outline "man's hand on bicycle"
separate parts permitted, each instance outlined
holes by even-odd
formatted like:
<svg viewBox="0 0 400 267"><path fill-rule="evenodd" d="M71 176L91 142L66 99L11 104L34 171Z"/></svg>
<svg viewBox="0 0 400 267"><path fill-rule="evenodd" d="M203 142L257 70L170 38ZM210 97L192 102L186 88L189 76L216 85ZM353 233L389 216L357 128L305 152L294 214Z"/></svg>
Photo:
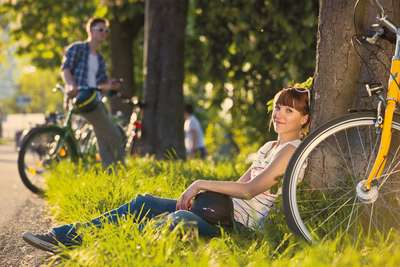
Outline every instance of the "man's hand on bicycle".
<svg viewBox="0 0 400 267"><path fill-rule="evenodd" d="M122 83L122 79L111 79L107 81L107 82L100 85L99 84L99 89L100 89L105 92L112 91L119 91L121 87Z"/></svg>
<svg viewBox="0 0 400 267"><path fill-rule="evenodd" d="M74 84L66 84L65 88L67 96L71 99L72 98L76 96L78 92L78 89L76 85Z"/></svg>

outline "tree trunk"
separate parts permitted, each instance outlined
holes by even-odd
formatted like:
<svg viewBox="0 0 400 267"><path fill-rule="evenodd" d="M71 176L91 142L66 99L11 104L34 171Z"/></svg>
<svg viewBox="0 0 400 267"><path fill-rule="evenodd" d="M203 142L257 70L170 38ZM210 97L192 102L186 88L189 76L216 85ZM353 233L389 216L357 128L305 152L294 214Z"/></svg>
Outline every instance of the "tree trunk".
<svg viewBox="0 0 400 267"><path fill-rule="evenodd" d="M116 17L110 22L111 32L110 44L111 48L111 66L112 64L111 75L112 78L120 78L124 79L121 94L125 97L131 97L135 94L134 81L134 65L133 42L144 23L144 16L142 14L130 19L121 21ZM124 118L128 121L133 108L128 104L124 103L120 97L111 97L111 111L114 115L118 111L122 112Z"/></svg>
<svg viewBox="0 0 400 267"><path fill-rule="evenodd" d="M184 158L185 154L183 126L183 104L184 52L184 38L186 22L187 8L187 0L147 0L145 4L145 84L144 99L146 103L146 107L143 114L143 134L141 150L144 154L155 154L156 158L165 158L171 156L180 158Z"/></svg>
<svg viewBox="0 0 400 267"><path fill-rule="evenodd" d="M357 55L351 45L351 38L354 34L352 17L354 1L342 0L320 0L319 23L317 37L317 46L316 69L314 77L314 81L312 111L312 129L333 118L346 112L347 109L351 107L353 97L357 91L357 78L360 73L360 64Z"/></svg>
<svg viewBox="0 0 400 267"><path fill-rule="evenodd" d="M312 128L314 129L329 120L345 113L351 108L371 107L372 102L368 99L369 104L359 102L366 94L364 87L365 82L381 82L386 87L389 73L368 51L365 46L355 45L357 49L374 72L371 76L364 64L361 64L361 60L352 44L352 38L355 34L353 19L353 13L355 1L341 0L321 0L320 5L317 47L316 69L314 77L312 112ZM358 11L361 30L367 29L375 20L378 10L367 1L360 1L361 5L365 3L365 5L359 7ZM381 0L390 19L395 19L399 12L399 2L392 0ZM378 55L380 59L384 62L386 66L390 66L390 60L393 53L393 45L383 41L380 45L384 48L384 52ZM392 10L396 10L397 14L393 14ZM375 49L370 46L369 49Z"/></svg>
<svg viewBox="0 0 400 267"><path fill-rule="evenodd" d="M386 87L389 75L388 71L382 65L379 60L389 67L394 46L385 41L380 41L380 46L384 48L383 52L378 53L379 61L372 55L378 51L371 45L358 45L355 41L355 47L352 46L352 39L355 35L353 16L354 5L355 1L341 0L321 0L319 18L316 67L314 78L312 109L312 122L311 129L314 129L328 121L343 114L347 113L348 109L373 108L375 104L372 98L368 98L364 85L368 82L380 82ZM308 174L313 174L310 180L316 183L325 181L326 173L332 177L340 177L341 173L337 173L340 169L338 156L321 147L312 157L312 160L308 167ZM357 16L358 28L364 33L375 20L378 10L367 1L360 1L363 5L358 8ZM393 10L395 1L389 0L381 0L386 10ZM361 167L365 159L353 160ZM346 141L354 144L357 141L350 138ZM389 18L395 18L394 14L388 12ZM364 65L356 51L364 58ZM399 2L395 6L398 11Z"/></svg>

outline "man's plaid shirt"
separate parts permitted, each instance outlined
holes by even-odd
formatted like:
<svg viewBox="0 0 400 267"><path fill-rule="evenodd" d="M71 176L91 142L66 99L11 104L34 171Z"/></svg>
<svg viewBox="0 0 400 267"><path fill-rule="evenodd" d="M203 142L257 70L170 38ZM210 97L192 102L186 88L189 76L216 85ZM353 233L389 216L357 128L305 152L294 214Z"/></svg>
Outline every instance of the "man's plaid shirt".
<svg viewBox="0 0 400 267"><path fill-rule="evenodd" d="M75 79L77 86L88 86L87 77L88 79L88 60L90 51L89 42L76 42L67 47L65 54L63 58L61 69L70 69L71 73ZM97 85L106 82L108 79L106 72L105 62L103 58L100 53L97 53L98 57L99 66L98 70L96 74L96 81Z"/></svg>

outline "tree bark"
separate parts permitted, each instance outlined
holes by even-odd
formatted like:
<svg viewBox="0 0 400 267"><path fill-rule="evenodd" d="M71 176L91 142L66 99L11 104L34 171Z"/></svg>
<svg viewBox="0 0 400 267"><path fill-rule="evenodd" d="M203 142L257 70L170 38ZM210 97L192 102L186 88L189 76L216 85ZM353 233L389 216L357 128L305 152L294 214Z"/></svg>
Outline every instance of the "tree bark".
<svg viewBox="0 0 400 267"><path fill-rule="evenodd" d="M134 65L133 42L140 30L144 24L144 14L139 14L132 18L124 20L120 20L117 16L110 22L111 34L110 42L111 50L111 78L121 78L124 80L122 86L121 94L125 97L132 97L135 93L134 69ZM111 111L114 115L118 111L122 112L124 118L128 121L133 108L128 104L123 102L122 98L116 97L111 97L110 101L111 103Z"/></svg>
<svg viewBox="0 0 400 267"><path fill-rule="evenodd" d="M320 0L319 23L317 37L317 46L316 69L314 77L312 112L312 129L335 117L344 113L352 104L352 98L355 94L357 90L357 78L360 73L360 64L357 55L351 45L351 38L354 34L352 15L353 15L353 1L343 0Z"/></svg>
<svg viewBox="0 0 400 267"><path fill-rule="evenodd" d="M355 1L341 0L321 0L320 5L317 50L316 68L314 79L312 109L312 130L332 119L348 112L348 109L357 109L374 108L375 104L372 98L367 97L365 89L365 83L380 82L386 87L389 75L387 68L390 67L390 62L394 46L386 41L380 41L379 45L385 50L378 52L378 61L373 54L378 51L371 45L358 45L352 46L352 40L356 33L354 28L353 13ZM310 179L314 184L324 181L324 177L333 177L342 175L336 172L340 170L337 155L321 148L313 154L313 158L307 169ZM360 6L357 13L358 27L361 32L365 34L365 30L375 21L378 11L369 1L361 1L364 5ZM398 13L399 7L398 1L386 0L380 0L387 11L394 10ZM388 11L389 18L394 19L396 14ZM353 160L362 164L366 160L359 158ZM352 143L357 142L349 137L348 142ZM357 50L363 60L358 55Z"/></svg>
<svg viewBox="0 0 400 267"><path fill-rule="evenodd" d="M371 76L365 64L361 64L361 60L352 44L352 39L355 35L355 31L353 21L353 14L355 1L341 0L320 0L319 23L317 37L317 48L316 67L314 78L312 109L312 130L329 120L345 113L351 108L361 108L372 107L372 103L370 99L365 99L366 93L364 86L365 82L381 82L386 87L389 75L388 71L375 59L370 51L364 46L356 45L357 49L368 65L374 72ZM375 20L378 10L368 1L360 1L361 5L357 13L361 16L357 18L362 30L365 31ZM384 6L390 19L395 21L399 14L399 2L392 0L380 0ZM393 45L383 40L379 45L385 50L377 55L386 66L390 66L390 60L393 53ZM375 49L370 46L368 49Z"/></svg>
<svg viewBox="0 0 400 267"><path fill-rule="evenodd" d="M158 159L172 157L184 158L185 154L183 126L183 104L184 52L184 38L186 22L187 8L187 0L147 0L145 5L145 82L144 99L146 103L146 107L143 113L143 135L141 149L142 153L147 154L154 154Z"/></svg>

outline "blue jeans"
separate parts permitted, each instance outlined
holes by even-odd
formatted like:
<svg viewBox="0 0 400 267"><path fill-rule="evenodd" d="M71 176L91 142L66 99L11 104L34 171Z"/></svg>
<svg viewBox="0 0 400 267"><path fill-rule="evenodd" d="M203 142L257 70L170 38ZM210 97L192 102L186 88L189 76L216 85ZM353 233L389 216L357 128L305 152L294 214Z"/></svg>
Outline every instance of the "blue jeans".
<svg viewBox="0 0 400 267"><path fill-rule="evenodd" d="M118 208L105 213L99 217L80 225L84 227L93 225L97 227L101 227L103 223L118 223L118 220L128 215L133 215L138 222L144 223L146 219L151 219L160 214L167 214L167 221L171 222L171 228L174 228L178 223L182 222L184 226L193 227L193 226L197 227L198 231L201 236L212 237L220 235L220 230L218 226L209 223L192 212L185 210L180 210L176 211L176 200L156 197L151 195L146 194L144 195L139 195L134 199ZM68 244L74 243L74 239L80 240L80 238L76 232L76 224L67 224L52 229L52 232L61 243ZM137 226L141 227L142 223Z"/></svg>

